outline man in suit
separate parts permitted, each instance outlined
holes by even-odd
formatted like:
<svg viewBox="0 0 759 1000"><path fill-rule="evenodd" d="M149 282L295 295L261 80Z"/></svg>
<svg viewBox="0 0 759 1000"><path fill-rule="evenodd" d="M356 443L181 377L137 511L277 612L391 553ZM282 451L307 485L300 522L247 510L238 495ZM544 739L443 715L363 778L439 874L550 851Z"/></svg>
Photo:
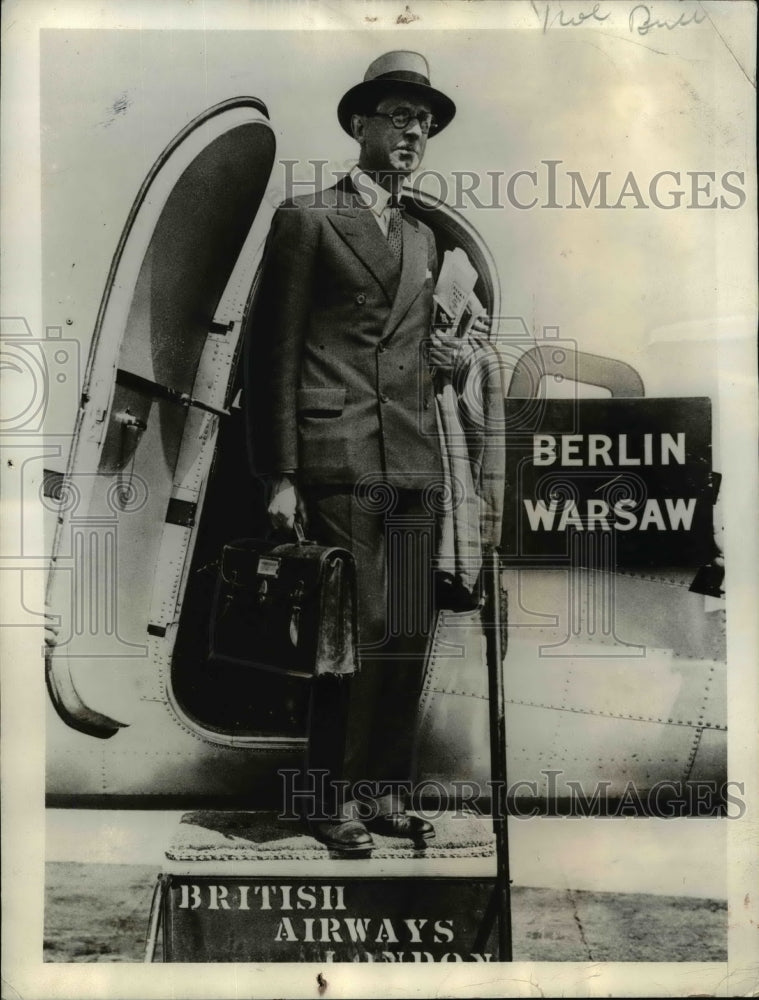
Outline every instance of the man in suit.
<svg viewBox="0 0 759 1000"><path fill-rule="evenodd" d="M415 724L426 649L433 620L432 569L436 528L434 494L443 477L430 367L451 367L452 339L432 330L432 295L437 273L436 242L428 226L402 213L399 196L404 179L420 166L428 138L444 129L456 113L453 101L430 85L426 59L414 52L390 52L372 62L362 82L346 93L338 106L338 122L360 145L358 165L333 188L293 199L279 207L272 225L246 359L247 407L255 473L270 476L269 515L275 527L291 532L298 517L318 543L344 546L353 552L357 565L360 668L354 678L323 676L313 681L308 738L308 773L326 775L326 782L314 782L319 808L308 818L312 834L342 853L367 853L372 846L371 832L425 842L435 836L430 823L407 812L405 788L412 774Z"/></svg>

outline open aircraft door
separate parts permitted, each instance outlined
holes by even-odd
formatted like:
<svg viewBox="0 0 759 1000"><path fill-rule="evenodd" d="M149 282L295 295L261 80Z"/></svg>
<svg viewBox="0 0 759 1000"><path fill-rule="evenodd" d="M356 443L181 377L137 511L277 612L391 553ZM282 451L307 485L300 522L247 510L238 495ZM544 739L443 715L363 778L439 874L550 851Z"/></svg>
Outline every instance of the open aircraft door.
<svg viewBox="0 0 759 1000"><path fill-rule="evenodd" d="M249 478L243 465L246 452L244 422L238 409L221 425L213 473L206 492L172 658L171 689L176 711L203 737L222 745L242 746L270 753L277 750L301 752L304 746L309 687L306 679L259 672L253 676L248 668L209 660L197 652L207 647L207 632L222 546L232 538L269 533L262 490ZM460 246L467 252L479 275L475 291L491 315L498 316L500 309L500 293L494 259L478 234L460 215L414 188L403 191L406 211L422 219L434 232L440 259L445 251ZM231 398L240 399L242 371L235 371L230 390ZM248 312L254 309L255 287L248 305Z"/></svg>
<svg viewBox="0 0 759 1000"><path fill-rule="evenodd" d="M275 140L264 104L255 98L239 97L214 106L190 122L163 151L140 187L115 252L96 321L66 475L48 477L46 491L59 505L46 603L65 623L56 650L47 660L48 690L59 717L79 732L104 738L137 721L152 686L159 683L145 666L160 670L161 652L152 645L174 629L195 528L221 422L230 411L229 378L237 354L243 312L262 252L272 212L264 197L274 160Z"/></svg>

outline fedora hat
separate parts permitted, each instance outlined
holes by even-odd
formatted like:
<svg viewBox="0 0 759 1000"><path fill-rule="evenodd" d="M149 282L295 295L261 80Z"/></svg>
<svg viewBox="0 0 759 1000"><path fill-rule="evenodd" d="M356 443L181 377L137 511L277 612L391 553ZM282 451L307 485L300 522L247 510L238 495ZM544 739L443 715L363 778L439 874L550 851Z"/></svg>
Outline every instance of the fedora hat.
<svg viewBox="0 0 759 1000"><path fill-rule="evenodd" d="M352 136L351 119L353 114L367 113L375 108L377 103L396 84L414 92L419 100L423 100L429 104L435 119L435 125L429 134L437 134L450 123L456 112L454 101L430 85L428 63L421 54L411 51L400 50L386 53L373 61L365 72L364 80L347 91L339 103L337 113L340 124L348 134Z"/></svg>

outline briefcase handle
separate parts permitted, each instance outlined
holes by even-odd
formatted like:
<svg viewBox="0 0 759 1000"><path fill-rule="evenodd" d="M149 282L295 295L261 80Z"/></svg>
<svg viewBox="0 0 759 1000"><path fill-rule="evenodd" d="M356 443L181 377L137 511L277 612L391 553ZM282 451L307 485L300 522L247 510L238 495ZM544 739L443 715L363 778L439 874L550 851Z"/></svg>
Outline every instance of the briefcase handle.
<svg viewBox="0 0 759 1000"><path fill-rule="evenodd" d="M294 528L298 544L306 544L307 542L303 526L300 517L296 516L294 522Z"/></svg>

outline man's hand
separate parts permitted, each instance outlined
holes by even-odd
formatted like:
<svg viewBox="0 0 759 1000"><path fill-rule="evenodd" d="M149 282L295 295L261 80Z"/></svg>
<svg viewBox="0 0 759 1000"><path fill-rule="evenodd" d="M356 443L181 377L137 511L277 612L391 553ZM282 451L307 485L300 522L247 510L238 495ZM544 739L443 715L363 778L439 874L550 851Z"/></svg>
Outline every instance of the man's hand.
<svg viewBox="0 0 759 1000"><path fill-rule="evenodd" d="M268 513L273 527L279 530L294 531L296 515L305 529L306 523L305 505L295 483L294 477L288 474L282 474L273 481L268 509Z"/></svg>
<svg viewBox="0 0 759 1000"><path fill-rule="evenodd" d="M454 332L450 332L448 328L434 327L431 336L431 344L428 356L429 366L437 369L449 376L452 372L455 358L460 342Z"/></svg>
<svg viewBox="0 0 759 1000"><path fill-rule="evenodd" d="M461 340L450 326L434 325L431 336L431 345L428 357L429 366L440 370L445 374L451 375L456 356ZM489 335L491 322L489 317L481 316L474 320L470 333Z"/></svg>
<svg viewBox="0 0 759 1000"><path fill-rule="evenodd" d="M491 325L491 318L484 315L482 315L477 317L474 321L470 332L475 333L483 333L487 335L490 333Z"/></svg>

